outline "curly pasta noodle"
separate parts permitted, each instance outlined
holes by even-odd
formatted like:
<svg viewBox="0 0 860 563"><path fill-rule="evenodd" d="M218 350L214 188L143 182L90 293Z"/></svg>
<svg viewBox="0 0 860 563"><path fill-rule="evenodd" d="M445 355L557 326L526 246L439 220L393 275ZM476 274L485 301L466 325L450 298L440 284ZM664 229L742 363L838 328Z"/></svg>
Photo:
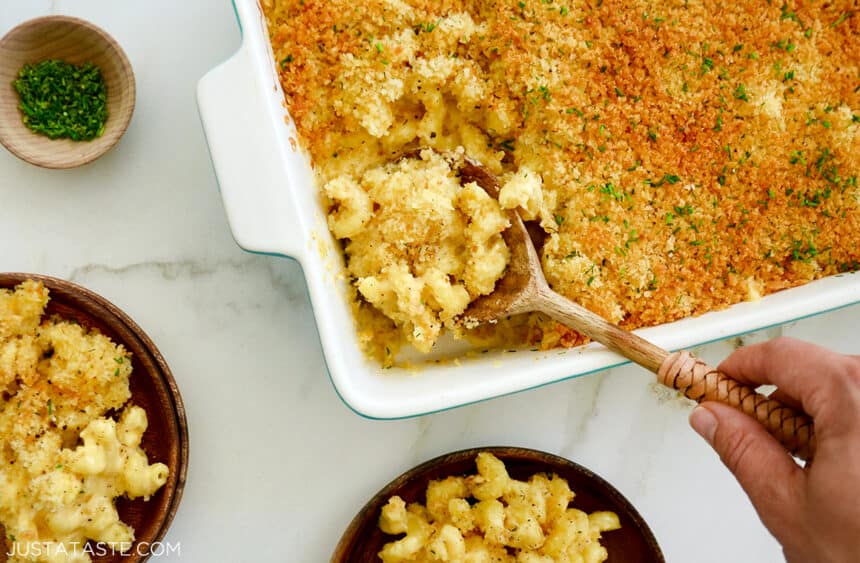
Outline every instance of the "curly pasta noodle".
<svg viewBox="0 0 860 563"><path fill-rule="evenodd" d="M671 2L612 0L594 2L370 0L359 5L339 0L271 1L263 2L287 103L322 184L343 174L357 176L415 144L448 151L460 146L507 182L526 169L538 177L540 191L520 192L520 204L549 234L541 260L553 289L627 328L657 324L718 309L825 276L858 269L858 160L860 156L860 15L849 0L818 4L691 1ZM582 337L545 318L535 315L480 329L473 335L510 344L530 342L545 348L581 344ZM369 335L392 329L372 307L361 306L362 329Z"/></svg>

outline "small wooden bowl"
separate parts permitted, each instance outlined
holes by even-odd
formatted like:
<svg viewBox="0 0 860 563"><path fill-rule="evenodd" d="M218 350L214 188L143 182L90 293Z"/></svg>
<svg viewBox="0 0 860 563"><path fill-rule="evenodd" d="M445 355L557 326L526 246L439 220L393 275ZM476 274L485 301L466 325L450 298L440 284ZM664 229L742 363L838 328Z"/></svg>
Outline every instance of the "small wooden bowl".
<svg viewBox="0 0 860 563"><path fill-rule="evenodd" d="M62 169L75 167L91 162L105 153L115 145L128 127L135 105L135 80L130 62L118 43L107 33L87 21L67 16L46 16L24 22L7 33L0 41L0 142L17 157L41 167ZM108 115L103 134L90 141L73 141L69 139L52 139L32 131L23 123L18 94L12 84L24 64L41 62L46 59L58 59L75 64L90 62L99 67L107 88L107 107Z"/></svg>
<svg viewBox="0 0 860 563"><path fill-rule="evenodd" d="M115 342L123 345L132 355L131 402L146 410L149 424L141 444L150 462L163 462L169 467L169 476L166 484L148 501L117 498L116 505L121 520L134 528L136 540L130 551L123 555L93 557L94 561L102 563L139 563L150 558L145 548L162 540L177 511L185 485L189 453L188 432L184 406L177 385L164 359L154 344L138 325L112 303L85 288L60 279L40 275L17 273L0 273L0 288L11 289L27 279L40 281L50 290L50 301L46 310L46 316L57 315L63 319L74 320L84 327L96 328ZM7 549L3 549L5 541L0 541L0 562L5 563ZM7 538L0 525L0 538Z"/></svg>
<svg viewBox="0 0 860 563"><path fill-rule="evenodd" d="M490 452L503 461L512 478L526 480L535 473L556 474L566 479L576 495L572 506L584 511L611 510L618 514L622 527L618 530L604 533L600 542L608 549L608 563L666 563L653 534L644 520L626 498L610 484L584 467L558 456L530 449L506 447L487 447L459 451L432 459L401 475L376 494L361 510L352 521L339 542L331 559L331 563L379 563L378 554L384 544L400 538L382 533L377 526L381 509L392 495L399 495L407 504L413 502L425 503L426 488L430 480L476 473L475 460L479 452Z"/></svg>

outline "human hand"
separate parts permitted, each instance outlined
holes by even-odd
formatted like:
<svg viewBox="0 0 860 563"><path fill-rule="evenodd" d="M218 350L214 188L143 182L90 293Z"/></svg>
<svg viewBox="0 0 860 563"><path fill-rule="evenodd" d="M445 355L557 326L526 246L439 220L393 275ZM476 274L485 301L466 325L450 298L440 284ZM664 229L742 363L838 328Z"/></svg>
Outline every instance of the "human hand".
<svg viewBox="0 0 860 563"><path fill-rule="evenodd" d="M738 381L753 386L772 384L778 386L772 397L804 411L814 419L817 445L813 460L804 468L800 467L784 448L756 420L724 404L706 402L696 407L690 417L690 424L716 451L748 495L764 524L781 544L788 563L855 563L860 561L860 357L842 355L812 344L788 338L779 338L771 341L741 348L726 359L717 369Z"/></svg>

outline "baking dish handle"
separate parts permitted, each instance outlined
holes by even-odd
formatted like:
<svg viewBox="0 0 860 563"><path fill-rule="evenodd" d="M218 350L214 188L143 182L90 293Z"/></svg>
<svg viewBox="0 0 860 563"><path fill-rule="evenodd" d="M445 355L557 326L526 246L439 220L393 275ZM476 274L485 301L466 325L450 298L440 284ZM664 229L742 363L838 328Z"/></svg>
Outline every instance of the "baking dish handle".
<svg viewBox="0 0 860 563"><path fill-rule="evenodd" d="M266 97L272 95L271 84L263 96L259 79L272 76L270 71L262 72L254 66L265 63L262 53L255 53L252 41L244 40L241 48L229 59L209 72L199 81L197 91L198 107L227 216L234 238L239 246L248 251L284 255L301 258L304 222L298 213L291 184L299 181L288 173L302 168L301 155L284 146L294 136L284 119L286 110ZM274 106L278 106L279 115L275 115ZM297 163L287 162L295 158Z"/></svg>

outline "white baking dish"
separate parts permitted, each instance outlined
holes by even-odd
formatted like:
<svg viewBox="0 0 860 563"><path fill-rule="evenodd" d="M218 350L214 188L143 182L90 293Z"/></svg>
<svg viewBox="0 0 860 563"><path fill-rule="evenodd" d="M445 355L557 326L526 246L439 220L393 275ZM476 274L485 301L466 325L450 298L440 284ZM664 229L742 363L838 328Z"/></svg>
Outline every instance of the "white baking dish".
<svg viewBox="0 0 860 563"><path fill-rule="evenodd" d="M237 243L248 251L295 258L303 267L331 380L344 403L363 416L386 419L415 416L507 394L590 373L623 363L623 359L598 345L545 352L523 350L468 354L441 351L415 368L383 370L364 356L359 348L346 295L342 259L329 233L311 170L298 144L298 135L286 110L262 11L255 0L233 0L243 37L240 49L229 60L209 72L198 84L198 104L229 221ZM860 301L860 278L849 274L820 280L802 287L773 294L757 302L739 304L729 309L640 331L642 335L669 349L693 346L828 311Z"/></svg>

